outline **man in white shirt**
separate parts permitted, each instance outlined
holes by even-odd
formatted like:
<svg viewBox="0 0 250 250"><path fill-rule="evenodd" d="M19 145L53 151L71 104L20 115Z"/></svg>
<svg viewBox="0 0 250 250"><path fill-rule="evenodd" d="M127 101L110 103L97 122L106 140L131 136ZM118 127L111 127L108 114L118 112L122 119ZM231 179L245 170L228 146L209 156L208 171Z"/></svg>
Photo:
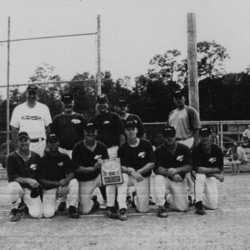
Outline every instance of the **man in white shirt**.
<svg viewBox="0 0 250 250"><path fill-rule="evenodd" d="M16 147L17 145L17 135L19 131L28 131L30 138L30 150L35 152L42 156L44 155L44 151L46 146L46 138L49 133L49 124L52 123L50 112L47 106L37 101L38 88L32 84L27 87L26 95L27 101L19 105L14 109L10 123L12 127L12 138Z"/></svg>

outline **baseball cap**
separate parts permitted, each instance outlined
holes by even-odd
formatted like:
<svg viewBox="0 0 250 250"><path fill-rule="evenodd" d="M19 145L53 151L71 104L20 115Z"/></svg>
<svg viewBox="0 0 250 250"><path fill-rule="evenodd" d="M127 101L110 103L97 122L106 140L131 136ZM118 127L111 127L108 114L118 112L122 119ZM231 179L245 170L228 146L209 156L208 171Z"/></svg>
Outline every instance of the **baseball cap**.
<svg viewBox="0 0 250 250"><path fill-rule="evenodd" d="M163 136L166 137L170 136L173 137L175 136L176 132L175 128L172 126L166 125L163 130Z"/></svg>
<svg viewBox="0 0 250 250"><path fill-rule="evenodd" d="M57 142L58 140L55 134L50 134L48 137L48 141L51 142Z"/></svg>
<svg viewBox="0 0 250 250"><path fill-rule="evenodd" d="M126 106L127 104L126 99L124 98L120 98L118 101L118 105L121 106Z"/></svg>
<svg viewBox="0 0 250 250"><path fill-rule="evenodd" d="M17 140L21 140L19 139L24 138L30 139L30 138L27 132L21 131L23 132L19 132L17 136Z"/></svg>
<svg viewBox="0 0 250 250"><path fill-rule="evenodd" d="M88 122L86 126L86 130L93 130L91 131L96 130L96 127L94 123L92 122Z"/></svg>
<svg viewBox="0 0 250 250"><path fill-rule="evenodd" d="M182 90L178 90L174 92L174 97L183 97L184 95L183 91Z"/></svg>
<svg viewBox="0 0 250 250"><path fill-rule="evenodd" d="M129 119L130 120L126 120L125 124L125 128L137 128L138 126L137 127L137 122L135 120Z"/></svg>
<svg viewBox="0 0 250 250"><path fill-rule="evenodd" d="M101 104L104 104L108 102L108 99L106 95L104 94L97 96L97 102Z"/></svg>
<svg viewBox="0 0 250 250"><path fill-rule="evenodd" d="M63 103L71 103L73 101L73 97L72 94L68 93L64 94L63 93L61 100Z"/></svg>
<svg viewBox="0 0 250 250"><path fill-rule="evenodd" d="M33 91L38 92L38 87L34 85L29 85L27 88L28 93L29 91Z"/></svg>
<svg viewBox="0 0 250 250"><path fill-rule="evenodd" d="M201 136L207 135L211 135L212 133L211 128L210 130L209 126L203 126L205 127L201 127L199 133Z"/></svg>

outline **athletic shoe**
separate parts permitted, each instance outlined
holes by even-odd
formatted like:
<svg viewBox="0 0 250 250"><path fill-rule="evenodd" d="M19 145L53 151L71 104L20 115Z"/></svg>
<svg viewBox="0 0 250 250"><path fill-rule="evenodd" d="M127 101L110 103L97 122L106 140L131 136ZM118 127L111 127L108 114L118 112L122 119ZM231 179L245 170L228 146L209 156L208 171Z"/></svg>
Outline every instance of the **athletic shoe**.
<svg viewBox="0 0 250 250"><path fill-rule="evenodd" d="M61 202L59 205L57 210L60 212L62 212L66 210L66 202Z"/></svg>
<svg viewBox="0 0 250 250"><path fill-rule="evenodd" d="M167 218L168 216L167 212L165 208L159 208L158 213L158 217L163 218Z"/></svg>
<svg viewBox="0 0 250 250"><path fill-rule="evenodd" d="M121 210L120 208L119 219L122 221L126 221L128 219L127 214L127 209L123 208Z"/></svg>
<svg viewBox="0 0 250 250"><path fill-rule="evenodd" d="M77 207L71 206L70 205L68 211L69 213L69 217L74 218L79 218L79 214L76 208Z"/></svg>
<svg viewBox="0 0 250 250"><path fill-rule="evenodd" d="M103 210L107 209L107 201L105 200L102 201L104 202L100 204L99 208Z"/></svg>
<svg viewBox="0 0 250 250"><path fill-rule="evenodd" d="M169 202L168 204L167 198L164 205L164 206L167 210L170 206Z"/></svg>
<svg viewBox="0 0 250 250"><path fill-rule="evenodd" d="M119 216L118 213L117 209L114 207L107 207L107 216L112 219L118 219Z"/></svg>
<svg viewBox="0 0 250 250"><path fill-rule="evenodd" d="M196 211L195 212L199 215L205 215L206 213L203 207L202 201L198 201L200 202L196 202L195 205Z"/></svg>
<svg viewBox="0 0 250 250"><path fill-rule="evenodd" d="M94 194L91 198L91 199L94 203L93 207L91 208L95 209L99 209L100 205L100 204L97 200L97 196L95 195Z"/></svg>
<svg viewBox="0 0 250 250"><path fill-rule="evenodd" d="M155 205L156 204L151 196L149 198L149 205Z"/></svg>
<svg viewBox="0 0 250 250"><path fill-rule="evenodd" d="M132 201L132 199L131 195L127 195L126 200L126 202L127 206L131 205Z"/></svg>
<svg viewBox="0 0 250 250"><path fill-rule="evenodd" d="M137 194L135 190L132 194L132 198L131 207L136 208L135 201L135 197Z"/></svg>
<svg viewBox="0 0 250 250"><path fill-rule="evenodd" d="M21 215L18 210L18 209L13 208L10 213L10 222L17 222L21 219Z"/></svg>

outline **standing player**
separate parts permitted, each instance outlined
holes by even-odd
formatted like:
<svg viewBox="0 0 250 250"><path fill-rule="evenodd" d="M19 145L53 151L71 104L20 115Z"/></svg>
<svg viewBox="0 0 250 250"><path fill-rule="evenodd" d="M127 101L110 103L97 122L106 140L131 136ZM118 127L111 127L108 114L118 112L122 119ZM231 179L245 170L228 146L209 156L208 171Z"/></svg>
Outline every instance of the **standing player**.
<svg viewBox="0 0 250 250"><path fill-rule="evenodd" d="M123 125L121 120L117 114L112 112L108 112L109 104L108 100L107 95L103 94L97 97L97 102L96 107L97 115L93 116L88 122L94 123L98 132L96 139L101 142L105 144L108 150L109 156L110 159L115 158L117 155L118 146L122 145L125 140ZM107 199L105 186L100 188L103 197L104 203L99 208L106 208L106 203Z"/></svg>
<svg viewBox="0 0 250 250"><path fill-rule="evenodd" d="M73 163L69 157L69 156L65 154L58 151L59 143L55 134L50 134L48 137L48 143L49 151L39 160L38 164L37 177L43 188L43 212L45 218L50 218L54 216L56 208L56 200L58 197L62 197L68 194L68 203L69 207L68 210L70 218L80 218L76 208L78 204L78 198L79 186L77 181L74 177L74 170Z"/></svg>
<svg viewBox="0 0 250 250"><path fill-rule="evenodd" d="M21 216L18 210L18 206L20 205L22 198L28 209L30 215L34 218L42 218L42 203L39 195L32 199L31 194L32 190L36 190L39 186L38 182L35 178L36 174L37 164L40 157L38 154L29 150L30 142L30 138L27 132L19 132L17 136L17 150L8 155L7 160L7 170L9 185L8 183L7 191L10 197L11 206L10 221L15 222L20 220Z"/></svg>
<svg viewBox="0 0 250 250"><path fill-rule="evenodd" d="M71 94L67 93L62 95L62 100L61 98L63 108L63 112L60 114L54 117L52 125L52 132L55 133L60 143L59 150L60 152L68 154L71 159L72 157L72 151L75 144L80 141L83 140L83 130L86 126L86 122L84 118L81 114L75 113L73 110L74 106L74 102L73 97Z"/></svg>
<svg viewBox="0 0 250 250"><path fill-rule="evenodd" d="M160 147L155 150L156 164L154 171L156 175L155 178L155 185L156 203L159 207L158 216L161 217L167 217L166 205L170 204L180 211L187 211L189 206L188 195L184 178L186 174L192 170L192 158L190 149L186 145L176 142L176 132L174 127L170 126L166 126L163 131L163 143ZM167 203L165 200L166 190L169 190L170 193L166 196Z"/></svg>
<svg viewBox="0 0 250 250"><path fill-rule="evenodd" d="M150 176L154 167L155 159L152 146L149 141L137 138L138 129L137 124L134 120L127 120L125 126L125 133L128 140L118 149L118 157L120 158L123 174L123 184L111 185L107 186L108 210L108 214L110 218L118 218L116 209L115 211L115 206L116 188L117 190L117 199L120 211L119 216L120 220L127 220L127 206L126 201L127 187L134 185L137 195L133 198L138 212L144 213L148 211L149 202L150 184Z"/></svg>
<svg viewBox="0 0 250 250"><path fill-rule="evenodd" d="M93 123L89 122L86 126L84 133L84 140L77 143L74 147L72 157L73 161L77 166L75 171L75 175L79 183L79 189L80 211L81 214L88 214L93 207L98 208L99 204L97 201L97 197L93 196L92 195L95 189L102 186L101 176L100 174L101 170L102 160L108 159L108 152L106 146L102 143L96 140L97 135L98 133L97 129Z"/></svg>
<svg viewBox="0 0 250 250"><path fill-rule="evenodd" d="M14 109L10 123L12 127L12 138L16 147L17 145L17 137L18 131L28 131L30 138L30 150L35 152L42 156L44 155L44 151L46 147L46 135L48 135L50 131L49 125L50 125L52 121L51 116L49 110L47 106L37 101L37 97L38 89L35 85L29 85L26 92L27 102L23 103L19 105Z"/></svg>
<svg viewBox="0 0 250 250"><path fill-rule="evenodd" d="M168 119L168 125L173 126L176 131L176 141L186 145L191 149L199 142L199 129L201 125L198 112L193 108L189 106L185 105L185 98L183 93L180 89L174 92L174 101L177 107L176 109L170 112ZM186 181L188 190L188 194L191 205L194 199L194 185L189 172L186 176Z"/></svg>
<svg viewBox="0 0 250 250"><path fill-rule="evenodd" d="M193 169L195 173L195 196L196 204L195 202L196 213L200 215L204 215L205 213L203 206L203 204L209 209L216 209L218 205L218 193L217 182L215 174L222 173L223 169L223 153L221 148L217 145L212 143L212 139L210 127L202 127L199 132L200 136L200 143L194 147L192 152L193 164Z"/></svg>

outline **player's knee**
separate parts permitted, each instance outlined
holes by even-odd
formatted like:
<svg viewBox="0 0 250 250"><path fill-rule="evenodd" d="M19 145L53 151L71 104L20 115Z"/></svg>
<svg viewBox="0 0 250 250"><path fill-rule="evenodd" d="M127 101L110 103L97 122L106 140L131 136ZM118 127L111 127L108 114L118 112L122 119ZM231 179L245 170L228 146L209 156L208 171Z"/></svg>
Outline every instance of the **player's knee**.
<svg viewBox="0 0 250 250"><path fill-rule="evenodd" d="M90 205L89 207L84 206L86 207L81 207L80 205L79 212L81 215L86 215L90 213L91 209Z"/></svg>
<svg viewBox="0 0 250 250"><path fill-rule="evenodd" d="M20 191L21 186L20 185L18 182L12 182L8 184L8 189L7 187L8 193L9 195L13 195L19 193Z"/></svg>
<svg viewBox="0 0 250 250"><path fill-rule="evenodd" d="M30 216L36 219L41 219L42 217L42 209L38 208L32 208L34 209L29 209L29 212Z"/></svg>
<svg viewBox="0 0 250 250"><path fill-rule="evenodd" d="M54 216L55 214L55 210L53 209L48 209L44 210L44 215L43 213L44 218L50 218Z"/></svg>
<svg viewBox="0 0 250 250"><path fill-rule="evenodd" d="M71 187L78 188L79 186L79 182L78 184L77 178L76 180L75 178L71 180L69 184Z"/></svg>

